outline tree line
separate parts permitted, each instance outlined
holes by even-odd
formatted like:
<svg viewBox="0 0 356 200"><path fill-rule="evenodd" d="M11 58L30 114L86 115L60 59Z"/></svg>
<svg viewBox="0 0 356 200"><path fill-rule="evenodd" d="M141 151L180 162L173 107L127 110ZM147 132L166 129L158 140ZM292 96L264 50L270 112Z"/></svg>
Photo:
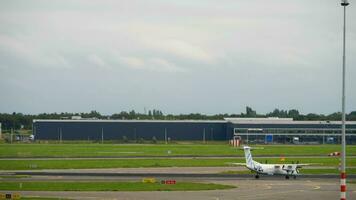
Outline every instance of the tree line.
<svg viewBox="0 0 356 200"><path fill-rule="evenodd" d="M250 107L247 106L245 113L233 114L223 114L207 115L199 113L181 114L165 114L160 110L156 109L150 110L146 113L140 113L133 110L129 111L123 111L110 115L103 115L96 111L95 110L88 113L70 113L66 112L58 113L43 113L35 115L18 113L0 113L0 121L3 130L18 129L32 129L32 121L35 119L70 119L74 116L80 116L81 118L102 119L110 119L133 120L133 119L140 120L222 120L229 117L251 118L255 117L259 118L268 117L291 118L301 121L306 120L306 121L313 120L337 121L341 120L341 113L337 112L327 115L311 113L307 114L302 114L296 109L285 110L275 109L271 112L264 114L259 114ZM356 121L356 111L352 111L345 116L348 121Z"/></svg>

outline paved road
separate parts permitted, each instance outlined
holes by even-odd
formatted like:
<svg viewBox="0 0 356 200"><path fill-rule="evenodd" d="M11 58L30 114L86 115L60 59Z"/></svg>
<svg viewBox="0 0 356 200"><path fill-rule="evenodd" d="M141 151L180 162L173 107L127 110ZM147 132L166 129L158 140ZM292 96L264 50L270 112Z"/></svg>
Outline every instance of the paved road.
<svg viewBox="0 0 356 200"><path fill-rule="evenodd" d="M242 166L236 166L234 167L163 167L141 168L112 168L104 169L106 168L100 169L57 169L35 170L0 170L0 174L8 174L22 172L44 172L65 173L103 173L101 174L110 173L165 173L179 173L183 174L200 173L219 173L225 171L243 171L247 169Z"/></svg>
<svg viewBox="0 0 356 200"><path fill-rule="evenodd" d="M18 174L31 174L31 178L7 179L2 179L2 181L56 181L136 181L140 181L144 177L154 177L159 180L168 178L180 181L206 182L210 183L229 184L237 186L238 188L226 190L178 192L68 192L70 191L60 192L30 191L19 191L22 195L29 196L54 197L74 199L91 200L101 199L116 200L137 200L141 199L150 200L188 200L192 199L197 200L223 200L242 199L246 200L259 199L271 199L275 200L290 199L303 199L324 200L339 199L339 180L337 175L329 176L325 175L302 176L295 179L286 180L280 176L262 176L259 180L255 180L252 175L243 175L215 174L219 171L236 170L246 170L242 167L209 167L173 168L169 168L149 168L115 169L61 170L40 170L16 172ZM356 184L348 184L349 199L356 199ZM356 175L349 176L349 180L352 179L356 180Z"/></svg>
<svg viewBox="0 0 356 200"><path fill-rule="evenodd" d="M76 199L89 200L105 199L108 200L137 200L141 199L150 200L191 200L234 200L238 199L251 200L268 199L279 200L292 199L329 200L339 199L339 181L336 179L310 179L288 180L277 180L279 179L270 180L235 179L237 180L215 180L199 181L202 182L210 182L222 184L228 184L238 186L234 189L207 191L173 192L67 192L50 192L28 191L19 191L20 194L28 196L53 197ZM348 184L348 199L355 199L356 195L356 185Z"/></svg>
<svg viewBox="0 0 356 200"><path fill-rule="evenodd" d="M33 170L0 170L0 174L25 173L29 172L32 173L42 172L59 173L104 173L102 174L109 173L159 173L166 174L174 173L189 174L193 174L218 173L229 171L247 171L246 167L242 166L227 166L225 167L162 167L128 168L112 168L90 169L55 169ZM309 169L336 169L332 166L306 166L302 168Z"/></svg>
<svg viewBox="0 0 356 200"><path fill-rule="evenodd" d="M210 173L181 173L177 172L169 173L154 173L150 172L130 173L103 172L91 172L77 171L73 172L69 171L27 171L23 172L14 172L1 175L18 175L41 176L47 176L60 177L65 176L88 177L125 177L142 178L147 177L170 178L205 178L209 179L216 178L230 179L245 178L249 178L254 176L251 174L232 174ZM305 174L298 177L311 178L316 178L329 179L333 178L335 179L340 176L336 174ZM265 176L269 179L274 179L282 176ZM348 178L356 179L356 174L348 175ZM27 179L20 179L25 181Z"/></svg>

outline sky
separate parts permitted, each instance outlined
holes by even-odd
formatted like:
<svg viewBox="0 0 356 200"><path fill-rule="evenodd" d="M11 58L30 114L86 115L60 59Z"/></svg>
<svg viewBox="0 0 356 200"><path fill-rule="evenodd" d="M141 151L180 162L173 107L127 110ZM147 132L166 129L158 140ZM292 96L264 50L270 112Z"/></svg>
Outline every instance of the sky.
<svg viewBox="0 0 356 200"><path fill-rule="evenodd" d="M240 113L245 111L245 106L250 106L259 113L267 113L275 108L284 109L297 109L303 113L315 113L328 114L341 110L342 31L343 9L338 0L296 0L292 1L278 0L193 0L60 0L56 1L40 0L0 0L0 113L20 112L34 114L46 112L87 112L95 110L103 114L117 113L123 110L135 110L143 113L145 109L159 109L166 113L202 113L206 114L227 113ZM346 112L356 110L356 6L353 1L347 8L347 47Z"/></svg>

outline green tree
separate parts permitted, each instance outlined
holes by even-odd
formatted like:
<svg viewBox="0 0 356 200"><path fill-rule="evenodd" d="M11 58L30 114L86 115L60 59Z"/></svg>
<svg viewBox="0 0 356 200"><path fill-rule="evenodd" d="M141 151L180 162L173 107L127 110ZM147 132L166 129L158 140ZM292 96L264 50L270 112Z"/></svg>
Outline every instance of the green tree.
<svg viewBox="0 0 356 200"><path fill-rule="evenodd" d="M251 108L247 106L246 107L246 117L256 117L257 116L256 111L255 111Z"/></svg>

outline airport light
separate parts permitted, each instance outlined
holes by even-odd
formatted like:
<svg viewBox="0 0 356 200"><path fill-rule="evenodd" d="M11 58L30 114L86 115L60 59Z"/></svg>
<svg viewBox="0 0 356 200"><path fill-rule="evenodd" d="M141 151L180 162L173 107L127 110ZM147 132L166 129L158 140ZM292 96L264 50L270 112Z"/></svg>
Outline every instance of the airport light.
<svg viewBox="0 0 356 200"><path fill-rule="evenodd" d="M346 8L349 4L348 0L341 0L341 7L342 5L344 9L343 22L343 52L342 73L342 146L341 159L340 180L340 199L342 200L346 200L346 158L346 150L345 123L345 84L346 58L345 52L346 48L345 49L346 43L345 45L346 31Z"/></svg>

